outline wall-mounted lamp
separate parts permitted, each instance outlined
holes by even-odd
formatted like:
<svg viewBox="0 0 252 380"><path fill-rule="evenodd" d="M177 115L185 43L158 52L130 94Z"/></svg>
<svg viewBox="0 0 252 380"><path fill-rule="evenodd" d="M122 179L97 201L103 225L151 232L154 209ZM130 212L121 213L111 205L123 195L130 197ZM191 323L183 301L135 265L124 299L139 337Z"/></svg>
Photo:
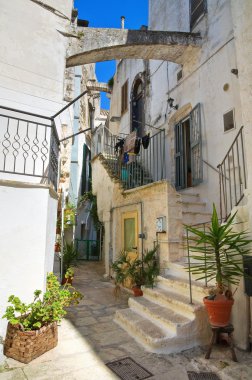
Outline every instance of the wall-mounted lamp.
<svg viewBox="0 0 252 380"><path fill-rule="evenodd" d="M169 107L177 110L179 106L178 105L177 103L175 106L173 105L174 99L170 97L170 99L169 97L167 101L169 106Z"/></svg>
<svg viewBox="0 0 252 380"><path fill-rule="evenodd" d="M238 76L238 69L231 69L231 73L237 76Z"/></svg>

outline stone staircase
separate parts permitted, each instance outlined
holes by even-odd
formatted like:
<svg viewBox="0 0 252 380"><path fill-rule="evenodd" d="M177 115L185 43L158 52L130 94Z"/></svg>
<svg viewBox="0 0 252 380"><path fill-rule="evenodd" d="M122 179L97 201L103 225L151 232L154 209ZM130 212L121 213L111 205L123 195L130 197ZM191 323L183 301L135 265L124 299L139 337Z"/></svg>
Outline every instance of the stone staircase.
<svg viewBox="0 0 252 380"><path fill-rule="evenodd" d="M173 255L174 259L172 262L169 262L169 268L165 271L164 275L170 275L181 278L188 281L188 274L187 270L188 266L187 247L187 235L186 230L182 224L194 226L195 225L208 222L211 220L211 213L208 212L206 202L202 201L199 194L194 192L194 188L189 188L179 192L180 196L178 200L177 199L177 204L181 206L181 233L178 238L177 251L177 255ZM193 263L193 259L190 261Z"/></svg>
<svg viewBox="0 0 252 380"><path fill-rule="evenodd" d="M136 161L126 165L124 164L120 164L117 156L113 154L103 153L104 154L99 154L99 158L110 177L113 181L119 183L123 189L135 188L141 186L146 185L153 182L153 179L150 174L140 163Z"/></svg>
<svg viewBox="0 0 252 380"><path fill-rule="evenodd" d="M143 297L129 298L129 308L116 311L115 321L135 339L140 344L147 350L151 352L168 354L177 352L197 346L207 344L209 340L209 326L207 322L207 316L202 302L205 292L203 287L193 282L193 304L189 304L189 288L188 281L171 276L163 277L158 276L157 288L143 288Z"/></svg>
<svg viewBox="0 0 252 380"><path fill-rule="evenodd" d="M203 283L192 281L192 291L193 303L190 305L190 292L187 268L188 268L187 251L183 246L186 234L184 230L179 239L177 259L169 263L169 267L162 276L158 277L157 287L153 288L143 288L143 297L129 298L129 308L124 310L119 310L116 312L115 321L133 337L140 344L144 346L147 351L158 353L166 353L166 354L178 352L200 345L208 344L210 335L210 330L206 313L203 303L203 298L207 293ZM181 211L182 219L181 223L190 225L194 225L198 223L208 222L211 218L211 214L206 210L206 203L201 200L199 194L194 193L192 189L187 189L181 192L176 202L181 205Z"/></svg>
<svg viewBox="0 0 252 380"><path fill-rule="evenodd" d="M180 192L181 198L181 199L177 202L181 204L182 212L182 220L184 224L193 225L207 222L211 220L211 213L209 213L206 207L206 202L202 201L199 194L194 192L194 188L189 188Z"/></svg>

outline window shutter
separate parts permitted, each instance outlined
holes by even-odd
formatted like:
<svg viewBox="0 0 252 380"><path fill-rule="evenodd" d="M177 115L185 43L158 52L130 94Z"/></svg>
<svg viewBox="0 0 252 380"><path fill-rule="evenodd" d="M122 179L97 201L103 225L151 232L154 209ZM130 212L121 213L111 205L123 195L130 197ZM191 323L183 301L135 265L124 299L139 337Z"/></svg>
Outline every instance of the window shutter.
<svg viewBox="0 0 252 380"><path fill-rule="evenodd" d="M201 126L200 103L198 103L195 108L191 111L190 116L190 131L191 153L192 176L192 185L195 186L203 181L203 176L202 153L202 149Z"/></svg>
<svg viewBox="0 0 252 380"><path fill-rule="evenodd" d="M207 9L207 1L205 0L190 0L190 28L192 29L198 20L202 15L206 13Z"/></svg>
<svg viewBox="0 0 252 380"><path fill-rule="evenodd" d="M185 187L184 163L183 144L183 136L182 123L178 123L175 127L175 155L176 181L175 186L178 190Z"/></svg>

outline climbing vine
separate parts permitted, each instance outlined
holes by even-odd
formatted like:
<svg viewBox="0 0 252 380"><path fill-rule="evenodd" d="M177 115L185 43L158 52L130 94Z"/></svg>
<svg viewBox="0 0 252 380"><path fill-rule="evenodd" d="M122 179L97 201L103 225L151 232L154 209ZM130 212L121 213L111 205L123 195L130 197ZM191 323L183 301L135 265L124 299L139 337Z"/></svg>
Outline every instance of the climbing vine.
<svg viewBox="0 0 252 380"><path fill-rule="evenodd" d="M85 192L79 199L77 208L78 207L79 208L82 204L88 201L90 201L91 205L90 214L93 220L94 225L96 230L98 231L102 226L102 221L101 223L98 216L97 203L97 197L91 192L93 191L87 191L89 192Z"/></svg>

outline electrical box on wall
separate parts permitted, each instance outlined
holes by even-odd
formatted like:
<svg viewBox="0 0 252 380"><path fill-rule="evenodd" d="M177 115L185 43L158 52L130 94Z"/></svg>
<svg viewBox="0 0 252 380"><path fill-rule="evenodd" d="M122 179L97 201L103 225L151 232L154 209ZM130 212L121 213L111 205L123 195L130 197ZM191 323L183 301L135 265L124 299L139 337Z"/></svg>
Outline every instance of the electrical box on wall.
<svg viewBox="0 0 252 380"><path fill-rule="evenodd" d="M156 220L156 232L166 232L166 217L164 216L160 217L159 216Z"/></svg>

